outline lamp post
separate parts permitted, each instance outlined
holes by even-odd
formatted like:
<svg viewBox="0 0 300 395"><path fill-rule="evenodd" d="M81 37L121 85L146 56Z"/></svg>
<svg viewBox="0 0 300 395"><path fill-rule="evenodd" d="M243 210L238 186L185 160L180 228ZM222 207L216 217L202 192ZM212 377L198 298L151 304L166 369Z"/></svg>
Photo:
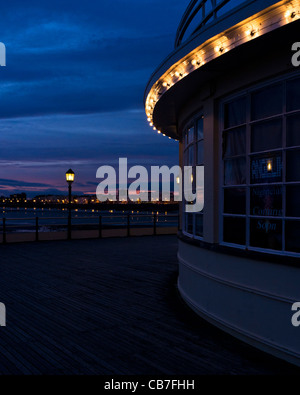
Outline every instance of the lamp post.
<svg viewBox="0 0 300 395"><path fill-rule="evenodd" d="M72 170L73 169L69 169L66 173L66 180L68 183L69 198L68 207L68 238L70 241L71 237L71 209L72 191L72 183L74 182L75 174Z"/></svg>

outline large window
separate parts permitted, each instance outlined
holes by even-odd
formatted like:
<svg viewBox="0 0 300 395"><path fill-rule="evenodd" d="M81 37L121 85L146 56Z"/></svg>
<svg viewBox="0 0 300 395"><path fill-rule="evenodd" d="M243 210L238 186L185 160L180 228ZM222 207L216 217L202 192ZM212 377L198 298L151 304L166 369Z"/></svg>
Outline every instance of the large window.
<svg viewBox="0 0 300 395"><path fill-rule="evenodd" d="M203 190L196 190L196 166L204 166L204 141L203 120L203 116L195 118L195 119L184 132L184 143L183 166L193 166L193 173L191 181L191 186L194 194L199 193L203 193ZM186 235L201 239L203 236L203 211L195 213L185 213L185 205L191 203L184 200L183 209L183 230Z"/></svg>
<svg viewBox="0 0 300 395"><path fill-rule="evenodd" d="M252 249L281 252L293 255L300 253L300 102L300 78L293 78L288 80L275 83L246 93L223 104L222 157L223 168L222 181L222 217L221 236L223 243L245 247Z"/></svg>

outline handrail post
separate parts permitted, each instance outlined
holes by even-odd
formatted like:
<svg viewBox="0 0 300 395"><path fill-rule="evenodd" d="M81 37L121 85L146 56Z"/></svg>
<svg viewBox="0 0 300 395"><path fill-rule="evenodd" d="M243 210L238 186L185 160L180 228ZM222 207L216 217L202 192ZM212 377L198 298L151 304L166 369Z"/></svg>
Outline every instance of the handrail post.
<svg viewBox="0 0 300 395"><path fill-rule="evenodd" d="M130 237L130 214L128 214L127 217L127 237Z"/></svg>
<svg viewBox="0 0 300 395"><path fill-rule="evenodd" d="M38 234L39 228L39 224L38 217L36 217L36 224L35 229L36 237L36 241L39 241L39 232Z"/></svg>
<svg viewBox="0 0 300 395"><path fill-rule="evenodd" d="M99 219L99 237L101 240L102 236L102 217L100 214Z"/></svg>
<svg viewBox="0 0 300 395"><path fill-rule="evenodd" d="M153 217L153 235L157 235L157 231L156 227L157 223L156 225L157 219L157 214L154 214Z"/></svg>
<svg viewBox="0 0 300 395"><path fill-rule="evenodd" d="M2 229L3 235L3 244L6 244L6 218L3 218L3 231Z"/></svg>

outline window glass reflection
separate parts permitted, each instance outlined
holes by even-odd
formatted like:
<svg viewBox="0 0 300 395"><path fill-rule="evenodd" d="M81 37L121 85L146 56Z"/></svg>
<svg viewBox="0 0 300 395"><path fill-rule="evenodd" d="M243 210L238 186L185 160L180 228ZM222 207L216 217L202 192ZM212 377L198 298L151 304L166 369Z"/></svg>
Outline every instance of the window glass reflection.
<svg viewBox="0 0 300 395"><path fill-rule="evenodd" d="M230 160L226 160L224 163L224 185L241 185L246 183L246 159L243 157L239 158Z"/></svg>
<svg viewBox="0 0 300 395"><path fill-rule="evenodd" d="M288 251L300 253L300 242L299 244L300 236L300 221L286 221L285 228L285 236L286 250Z"/></svg>
<svg viewBox="0 0 300 395"><path fill-rule="evenodd" d="M256 155L251 158L251 167L250 171L251 181L252 184L282 182L282 153L274 153L272 154Z"/></svg>
<svg viewBox="0 0 300 395"><path fill-rule="evenodd" d="M251 151L254 152L264 151L278 148L282 147L282 118L278 118L273 120L265 122L258 123L252 126L251 131Z"/></svg>
<svg viewBox="0 0 300 395"><path fill-rule="evenodd" d="M224 121L226 130L228 128L244 124L246 121L246 97L243 97L226 104L225 107L225 117Z"/></svg>
<svg viewBox="0 0 300 395"><path fill-rule="evenodd" d="M232 130L224 132L223 137L224 151L224 157L230 157L235 156L242 155L246 153L246 127L239 127L241 128L236 128Z"/></svg>
<svg viewBox="0 0 300 395"><path fill-rule="evenodd" d="M276 220L264 219L250 219L250 245L254 247L258 247L276 250L282 250L282 220Z"/></svg>
<svg viewBox="0 0 300 395"><path fill-rule="evenodd" d="M296 78L298 79L294 79L287 82L287 91L286 95L287 105L287 111L289 111L300 110L300 78Z"/></svg>
<svg viewBox="0 0 300 395"><path fill-rule="evenodd" d="M246 223L245 218L233 217L224 217L223 236L224 241L230 243L238 244L242 245L246 243Z"/></svg>
<svg viewBox="0 0 300 395"><path fill-rule="evenodd" d="M266 87L252 94L251 100L252 104L251 112L252 114L252 120L256 120L265 118L282 113L283 107L283 84L278 84L272 86Z"/></svg>
<svg viewBox="0 0 300 395"><path fill-rule="evenodd" d="M224 191L224 212L228 214L246 214L246 189L244 188L226 188Z"/></svg>
<svg viewBox="0 0 300 395"><path fill-rule="evenodd" d="M272 186L255 187L251 188L250 196L251 194L250 203L250 215L257 216L265 216L280 217L283 215L282 204L282 198L283 190L282 186L276 186L270 185Z"/></svg>

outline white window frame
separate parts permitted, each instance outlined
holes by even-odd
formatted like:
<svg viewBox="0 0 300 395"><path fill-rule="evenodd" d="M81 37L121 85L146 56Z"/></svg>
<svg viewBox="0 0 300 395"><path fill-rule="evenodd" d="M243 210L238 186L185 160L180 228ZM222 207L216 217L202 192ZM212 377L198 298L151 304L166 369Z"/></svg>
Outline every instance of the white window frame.
<svg viewBox="0 0 300 395"><path fill-rule="evenodd" d="M300 185L300 181L286 182L286 152L295 149L300 148L300 146L286 147L286 121L288 116L295 114L300 114L300 109L287 112L286 103L286 90L287 82L299 77L299 72L294 72L265 82L239 92L233 95L228 96L220 102L219 152L220 173L219 182L220 189L219 200L219 244L225 246L233 247L238 249L262 252L267 254L299 257L300 253L285 250L285 224L287 220L300 221L299 217L286 217L286 186L291 185ZM253 216L250 212L250 189L256 185L250 182L250 157L264 153L264 151L251 153L251 125L276 118L281 118L283 122L282 137L282 147L277 149L266 151L269 152L273 151L282 153L282 163L283 169L282 182L273 184L274 185L281 185L283 189L282 196L282 207L283 211L282 216L273 217L265 216ZM246 184L238 186L246 189L246 214L228 214L224 213L224 192L225 188L234 188L235 184L227 187L224 184L223 136L223 132L226 131L225 126L225 104L245 96L247 101L246 123L239 126L246 126ZM269 117L253 121L251 121L251 94L256 91L266 87L266 88L277 83L283 83L283 88L282 107L283 111L279 114ZM250 220L253 218L272 219L282 221L282 250L277 250L250 246ZM223 241L223 231L224 217L240 217L245 218L246 224L246 244L242 245ZM257 184L260 186L272 185L273 183ZM238 127L239 125L233 126Z"/></svg>
<svg viewBox="0 0 300 395"><path fill-rule="evenodd" d="M188 121L183 129L183 152L182 150L183 167L186 166L185 158L185 154L188 150L192 143L194 149L193 160L193 169L197 164L197 157L198 153L197 150L197 146L198 142L203 142L203 154L204 152L204 144L205 136L204 119L203 110L201 110ZM186 215L189 214L185 212L185 198L183 193L182 216L182 233L186 236L190 238L203 241L204 239L204 229L203 232L203 236L196 235L196 217L197 213L189 213L192 215L193 219L192 225L193 227L193 233L186 232ZM197 122L202 118L203 120L203 138L198 140L198 135L196 135L197 131ZM186 133L193 127L194 129L194 135L193 142L186 145ZM203 158L203 164L205 169L205 163ZM184 185L184 178L182 181L182 185ZM202 216L204 220L204 210ZM204 188L205 191L205 185ZM205 208L205 202L204 205Z"/></svg>

